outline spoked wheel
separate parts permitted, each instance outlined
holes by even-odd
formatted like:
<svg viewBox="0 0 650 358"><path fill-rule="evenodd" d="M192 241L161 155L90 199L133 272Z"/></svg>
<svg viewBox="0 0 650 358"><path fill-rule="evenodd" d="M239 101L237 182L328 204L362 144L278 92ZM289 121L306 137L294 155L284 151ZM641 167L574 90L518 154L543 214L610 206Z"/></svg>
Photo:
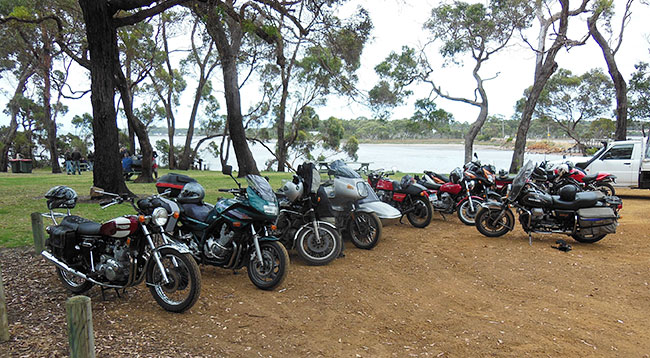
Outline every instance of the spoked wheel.
<svg viewBox="0 0 650 358"><path fill-rule="evenodd" d="M80 294L85 292L92 288L93 283L71 273L58 267L56 268L59 279L66 289L71 292L76 294Z"/></svg>
<svg viewBox="0 0 650 358"><path fill-rule="evenodd" d="M615 195L615 190L613 186L611 184L607 183L596 184L596 189L602 192L607 196L611 196Z"/></svg>
<svg viewBox="0 0 650 358"><path fill-rule="evenodd" d="M433 209L430 201L424 197L415 197L413 201L413 206L412 211L407 213L407 218L411 225L418 228L424 228L430 224L432 217L433 213Z"/></svg>
<svg viewBox="0 0 650 358"><path fill-rule="evenodd" d="M159 267L153 258L150 261L147 268L147 282L150 291L157 303L167 311L176 312L183 312L192 307L198 299L200 294L201 286L200 272L198 266L190 254L183 254L174 249L167 248L160 250L161 262L169 282L165 284Z"/></svg>
<svg viewBox="0 0 650 358"><path fill-rule="evenodd" d="M512 229L514 222L514 217L511 211L508 208L500 217L501 211L499 210L491 210L483 207L476 216L476 226L479 232L484 235L490 237L498 237L503 235Z"/></svg>
<svg viewBox="0 0 650 358"><path fill-rule="evenodd" d="M319 236L317 237L313 228L305 231L296 241L296 249L301 258L311 265L324 265L332 261L338 256L342 246L342 240L336 229L323 225L318 225L318 232Z"/></svg>
<svg viewBox="0 0 650 358"><path fill-rule="evenodd" d="M263 262L260 262L255 251L251 251L251 257L248 263L247 270L249 278L256 287L265 290L271 290L281 284L286 277L289 269L289 256L284 246L278 242L274 241L265 241L260 243L260 249L262 254Z"/></svg>
<svg viewBox="0 0 650 358"><path fill-rule="evenodd" d="M354 219L349 221L348 230L352 241L355 246L362 249L371 249L376 246L381 235L382 227L381 221L375 213L361 212L354 212Z"/></svg>
<svg viewBox="0 0 650 358"><path fill-rule="evenodd" d="M586 235L581 233L577 233L572 235L572 238L581 243L594 243L604 238L607 234L597 235Z"/></svg>
<svg viewBox="0 0 650 358"><path fill-rule="evenodd" d="M470 204L470 200L465 200L462 204L458 206L457 213L460 220L466 225L474 225L477 213L481 209L481 205L484 201L481 199L476 198L472 198L471 202Z"/></svg>

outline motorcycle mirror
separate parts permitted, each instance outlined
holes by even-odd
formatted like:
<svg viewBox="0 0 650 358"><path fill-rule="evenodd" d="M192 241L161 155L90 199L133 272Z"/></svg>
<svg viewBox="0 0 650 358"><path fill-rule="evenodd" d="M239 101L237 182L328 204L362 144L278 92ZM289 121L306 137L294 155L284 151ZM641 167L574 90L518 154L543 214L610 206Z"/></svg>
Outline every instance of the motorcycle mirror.
<svg viewBox="0 0 650 358"><path fill-rule="evenodd" d="M475 151L473 155L478 161L478 156L476 152Z"/></svg>
<svg viewBox="0 0 650 358"><path fill-rule="evenodd" d="M228 165L224 165L222 169L222 173L225 175L231 175L232 173L232 166Z"/></svg>

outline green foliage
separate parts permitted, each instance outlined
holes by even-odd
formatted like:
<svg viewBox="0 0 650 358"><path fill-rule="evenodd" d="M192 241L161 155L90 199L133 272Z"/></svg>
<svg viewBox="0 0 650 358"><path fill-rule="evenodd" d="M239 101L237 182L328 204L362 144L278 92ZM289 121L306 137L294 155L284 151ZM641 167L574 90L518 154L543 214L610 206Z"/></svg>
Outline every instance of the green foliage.
<svg viewBox="0 0 650 358"><path fill-rule="evenodd" d="M348 157L357 162L358 158L357 152L359 147L359 143L356 137L355 136L351 136L346 142L346 143L343 148L344 152L348 155Z"/></svg>
<svg viewBox="0 0 650 358"><path fill-rule="evenodd" d="M402 103L404 99L412 94L411 90L405 88L421 76L420 71L414 49L404 46L400 55L392 51L385 60L380 63L375 67L375 71L380 77L380 82L371 89L369 93L369 99L370 105L374 112L382 118L387 118L390 109Z"/></svg>
<svg viewBox="0 0 650 358"><path fill-rule="evenodd" d="M333 117L329 117L324 123L321 131L322 135L323 147L326 149L338 150L340 143L345 131L342 121L340 119Z"/></svg>
<svg viewBox="0 0 650 358"><path fill-rule="evenodd" d="M438 132L445 133L449 133L449 125L452 120L453 122L453 115L445 110L437 108L436 104L431 99L426 98L424 99L418 99L415 104L416 110L412 118L415 122L422 122L426 124L428 128L432 129Z"/></svg>
<svg viewBox="0 0 650 358"><path fill-rule="evenodd" d="M647 121L650 117L650 68L648 63L644 62L641 62L635 65L636 70L633 74L629 82L628 92L629 104L629 114L631 119Z"/></svg>

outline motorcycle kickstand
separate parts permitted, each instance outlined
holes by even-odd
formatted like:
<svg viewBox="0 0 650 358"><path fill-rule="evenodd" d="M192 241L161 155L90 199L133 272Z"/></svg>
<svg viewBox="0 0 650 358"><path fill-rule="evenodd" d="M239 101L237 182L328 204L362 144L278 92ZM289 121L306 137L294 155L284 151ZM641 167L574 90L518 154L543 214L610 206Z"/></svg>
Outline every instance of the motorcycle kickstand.
<svg viewBox="0 0 650 358"><path fill-rule="evenodd" d="M532 233L529 232L528 235L529 242L529 246L533 247L532 246Z"/></svg>
<svg viewBox="0 0 650 358"><path fill-rule="evenodd" d="M402 215L399 220L399 223L402 224L403 224L402 219L403 221L404 215Z"/></svg>
<svg viewBox="0 0 650 358"><path fill-rule="evenodd" d="M443 212L439 211L441 212L439 212L445 222L447 220L446 217Z"/></svg>
<svg viewBox="0 0 650 358"><path fill-rule="evenodd" d="M105 292L105 291L109 291L112 289L114 289L118 298L121 298L121 296L118 288L102 287L100 286L102 301L106 301ZM123 289L123 294L125 291L125 289Z"/></svg>

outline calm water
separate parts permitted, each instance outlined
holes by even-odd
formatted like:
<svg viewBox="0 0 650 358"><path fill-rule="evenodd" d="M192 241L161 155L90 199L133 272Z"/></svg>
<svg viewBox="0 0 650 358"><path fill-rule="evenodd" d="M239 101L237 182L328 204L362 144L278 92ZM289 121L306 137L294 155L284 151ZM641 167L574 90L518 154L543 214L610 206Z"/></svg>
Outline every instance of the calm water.
<svg viewBox="0 0 650 358"><path fill-rule="evenodd" d="M463 165L464 152L463 145L459 144L379 144L363 143L359 145L358 162L365 162L370 163L370 169L376 169L380 168L389 169L395 168L403 172L421 172L425 170L430 170L447 173L456 167ZM512 150L501 150L479 146L474 149L482 162L495 165L497 169L508 169L512 158ZM265 162L273 157L261 144L251 144L250 147L259 169L265 168ZM211 170L221 170L220 161L205 150L200 150L200 155ZM552 154L526 154L525 158L538 162L545 160L552 160L561 159L562 155ZM329 155L326 160L342 159L348 161L345 155L340 154L324 153ZM237 164L232 148L228 163L236 170ZM175 137L176 144L184 142L185 137ZM151 139L154 143L164 137L152 136ZM271 148L275 148L275 142L273 141L267 144ZM318 150L314 155L315 158L322 151ZM303 161L296 161L295 166ZM208 147L205 142L202 147Z"/></svg>

